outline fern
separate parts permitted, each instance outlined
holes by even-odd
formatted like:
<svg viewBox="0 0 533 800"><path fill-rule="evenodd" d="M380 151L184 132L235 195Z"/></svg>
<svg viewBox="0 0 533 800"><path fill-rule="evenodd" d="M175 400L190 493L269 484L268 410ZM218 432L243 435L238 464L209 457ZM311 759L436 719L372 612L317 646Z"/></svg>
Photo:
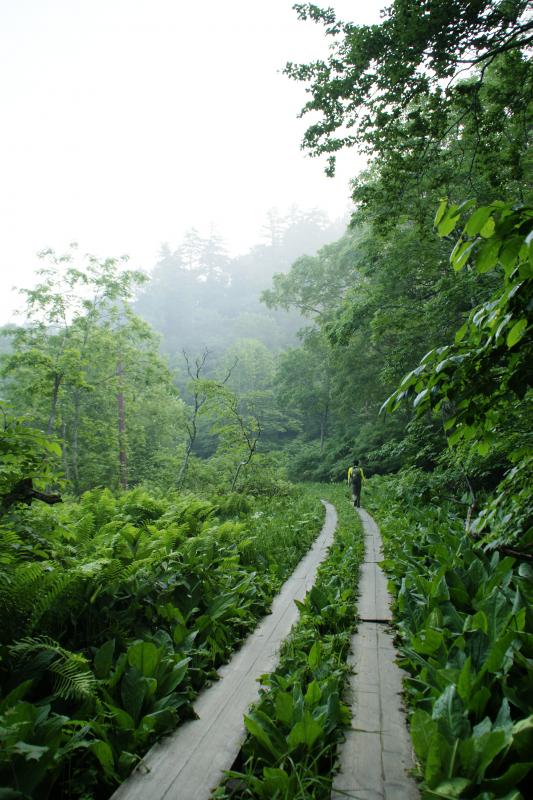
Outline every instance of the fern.
<svg viewBox="0 0 533 800"><path fill-rule="evenodd" d="M12 641L13 637L26 630L34 608L38 601L46 576L47 565L43 563L22 563L8 573L0 572L0 604L3 622L1 629L2 640L6 643Z"/></svg>
<svg viewBox="0 0 533 800"><path fill-rule="evenodd" d="M43 584L38 596L33 605L33 610L29 622L29 630L33 631L44 615L52 609L54 605L61 596L66 594L78 577L75 573L61 571L63 572L48 572L43 578Z"/></svg>
<svg viewBox="0 0 533 800"><path fill-rule="evenodd" d="M23 547L23 542L16 532L8 529L4 527L0 527L0 563L5 564L11 564L19 560L20 558L19 550Z"/></svg>
<svg viewBox="0 0 533 800"><path fill-rule="evenodd" d="M102 574L102 582L108 584L115 583L122 579L125 568L123 563L118 559L114 558L109 561Z"/></svg>
<svg viewBox="0 0 533 800"><path fill-rule="evenodd" d="M75 523L77 547L87 551L94 538L95 530L95 518L93 513L87 512Z"/></svg>
<svg viewBox="0 0 533 800"><path fill-rule="evenodd" d="M48 655L52 659L48 665L48 670L55 675L55 682L54 689L59 698L66 699L78 699L83 700L94 697L97 683L86 658L82 655L65 649L55 640L46 636L32 638L27 637L16 643L9 648L10 654L16 658L25 661L40 654Z"/></svg>

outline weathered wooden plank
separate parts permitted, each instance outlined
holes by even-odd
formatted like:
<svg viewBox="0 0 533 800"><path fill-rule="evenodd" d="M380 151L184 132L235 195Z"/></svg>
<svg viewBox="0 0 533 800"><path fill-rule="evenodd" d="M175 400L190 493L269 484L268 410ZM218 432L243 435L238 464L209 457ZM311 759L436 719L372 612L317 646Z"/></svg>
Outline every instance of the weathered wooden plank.
<svg viewBox="0 0 533 800"><path fill-rule="evenodd" d="M390 602L386 579L378 563L382 558L381 539L377 525L366 511L358 509L365 531L365 564L361 570L358 630L352 639L350 660L354 673L351 677L348 697L353 713L351 727L340 750L340 772L335 778L332 799L353 798L360 800L416 800L419 795L416 783L408 773L413 766L413 755L401 699L402 685L402 672L395 662L397 657L391 633L385 623L391 619Z"/></svg>

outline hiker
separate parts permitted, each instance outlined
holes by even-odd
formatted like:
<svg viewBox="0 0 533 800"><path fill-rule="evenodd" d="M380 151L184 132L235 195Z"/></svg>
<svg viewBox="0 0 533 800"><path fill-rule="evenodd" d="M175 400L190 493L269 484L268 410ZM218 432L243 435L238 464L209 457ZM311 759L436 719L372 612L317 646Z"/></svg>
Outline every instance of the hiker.
<svg viewBox="0 0 533 800"><path fill-rule="evenodd" d="M360 503L362 483L365 479L364 473L359 461L355 461L353 465L348 468L348 484L350 485L351 489L353 504L355 508L360 507Z"/></svg>

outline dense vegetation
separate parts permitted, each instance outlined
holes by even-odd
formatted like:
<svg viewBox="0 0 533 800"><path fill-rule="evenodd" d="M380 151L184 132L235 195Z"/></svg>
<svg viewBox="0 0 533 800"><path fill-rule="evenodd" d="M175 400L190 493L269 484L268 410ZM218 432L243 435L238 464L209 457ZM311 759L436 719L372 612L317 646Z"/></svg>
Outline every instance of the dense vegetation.
<svg viewBox="0 0 533 800"><path fill-rule="evenodd" d="M266 500L231 494L207 497L172 493L154 495L138 488L116 497L105 489L83 493L80 499L49 508L19 509L3 518L0 581L2 607L0 728L2 732L0 781L13 788L12 797L106 797L110 787L125 777L152 741L191 715L194 696L268 608L271 600L319 531L322 512L315 497L294 490L285 496Z"/></svg>
<svg viewBox="0 0 533 800"><path fill-rule="evenodd" d="M355 456L374 477L373 503L387 540L387 568L396 587L396 616L405 667L413 738L425 797L519 798L531 764L531 563L533 559L532 340L533 215L530 149L533 27L525 0L395 0L376 26L354 25L312 4L296 5L298 16L323 26L331 45L329 59L285 67L288 76L305 84L310 97L302 113L313 115L302 145L314 156L327 156L327 171L333 176L337 151L355 146L368 155L368 169L353 180L354 212L347 232L332 224L318 211L270 215L265 241L240 258L229 258L219 237L190 231L175 253L165 246L151 276L127 269L120 260L45 251L36 287L26 291L24 322L6 327L1 347L0 526L0 774L5 798L102 797L125 776L151 742L189 714L195 694L253 625L316 534L321 514L315 495L289 481L341 481ZM339 702L348 633L352 626L358 546L343 527L275 674L265 679L265 693L246 723L250 734L239 765L237 789L243 796L322 797L345 713Z"/></svg>
<svg viewBox="0 0 533 800"><path fill-rule="evenodd" d="M480 551L464 533L464 524L456 508L448 503L435 508L420 502L419 487L426 480L415 472L407 473L400 479L374 479L372 503L380 522L385 543L385 569L389 572L396 596L395 613L402 666L407 670L406 696L410 711L410 727L424 797L519 797L520 788L526 798L533 767L531 760L533 741L533 587L531 566L495 552L488 554Z"/></svg>

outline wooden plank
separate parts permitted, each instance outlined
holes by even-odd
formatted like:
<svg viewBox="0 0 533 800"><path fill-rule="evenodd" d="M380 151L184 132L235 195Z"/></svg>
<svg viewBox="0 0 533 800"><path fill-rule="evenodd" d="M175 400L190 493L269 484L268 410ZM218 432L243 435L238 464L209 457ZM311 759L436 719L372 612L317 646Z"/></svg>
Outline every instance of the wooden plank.
<svg viewBox="0 0 533 800"><path fill-rule="evenodd" d="M391 620L390 597L387 590L386 578L377 562L382 559L381 539L377 525L366 511L358 509L365 531L365 563L361 575L358 615L361 621L351 643L350 663L355 671L351 677L348 699L352 708L352 723L340 751L340 772L335 778L332 800L355 798L359 800L417 800L419 793L415 782L408 773L413 766L413 754L401 700L403 671L396 664L397 654L394 647L392 635L385 621Z"/></svg>

